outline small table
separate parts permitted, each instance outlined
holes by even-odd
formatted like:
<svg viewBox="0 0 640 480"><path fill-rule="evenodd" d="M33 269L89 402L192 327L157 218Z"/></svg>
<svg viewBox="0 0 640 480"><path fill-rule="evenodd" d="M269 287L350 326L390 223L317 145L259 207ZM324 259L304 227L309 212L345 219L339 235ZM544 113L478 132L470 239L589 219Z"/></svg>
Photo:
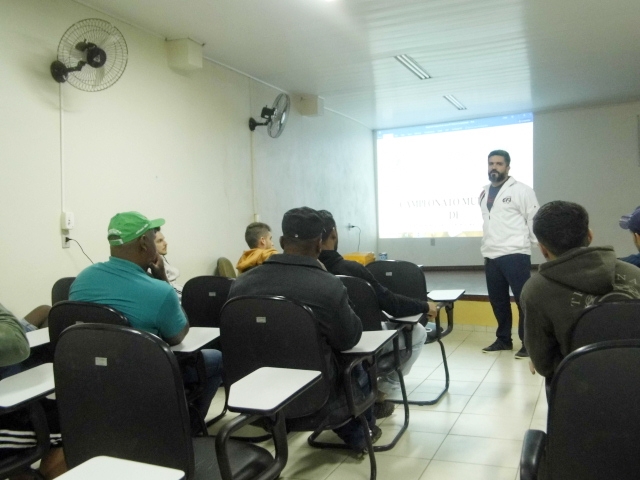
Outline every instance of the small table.
<svg viewBox="0 0 640 480"><path fill-rule="evenodd" d="M180 470L143 463L106 456L99 456L88 460L58 477L61 480L174 480L184 480L185 474Z"/></svg>
<svg viewBox="0 0 640 480"><path fill-rule="evenodd" d="M170 347L172 351L177 352L190 353L198 350L208 343L216 339L220 336L220 329L211 327L190 327L187 334L181 343Z"/></svg>
<svg viewBox="0 0 640 480"><path fill-rule="evenodd" d="M280 409L283 404L294 399L320 380L322 373L318 371L268 367L261 367L233 384L229 391L228 404L228 409L233 412L267 415L271 415Z"/></svg>
<svg viewBox="0 0 640 480"><path fill-rule="evenodd" d="M25 333L27 338L30 346L32 348L40 346L46 344L50 342L49 333L49 329L50 328L46 327Z"/></svg>
<svg viewBox="0 0 640 480"><path fill-rule="evenodd" d="M434 290L428 293L427 295L430 300L437 302L455 302L465 293L465 289L452 289L450 290Z"/></svg>
<svg viewBox="0 0 640 480"><path fill-rule="evenodd" d="M380 330L376 331L364 331L359 342L355 346L350 349L339 352L343 355L361 355L374 354L381 350L387 342L398 336L399 332L398 330Z"/></svg>
<svg viewBox="0 0 640 480"><path fill-rule="evenodd" d="M46 363L4 379L0 383L0 408L13 408L45 396L53 392L54 388L53 363Z"/></svg>

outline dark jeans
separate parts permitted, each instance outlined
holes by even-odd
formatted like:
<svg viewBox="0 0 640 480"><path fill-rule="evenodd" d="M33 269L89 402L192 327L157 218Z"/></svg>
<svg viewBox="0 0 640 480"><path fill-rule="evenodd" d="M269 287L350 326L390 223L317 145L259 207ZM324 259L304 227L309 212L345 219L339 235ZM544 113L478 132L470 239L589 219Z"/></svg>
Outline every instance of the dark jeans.
<svg viewBox="0 0 640 480"><path fill-rule="evenodd" d="M355 419L351 419L348 423L338 428L333 430L341 439L355 451L360 452L366 448L365 434L359 421ZM352 376L357 382L364 396L371 392L371 387L368 376L362 366L358 365L352 372ZM369 408L365 413L365 417L370 427L374 427L376 422L373 414L373 409Z"/></svg>
<svg viewBox="0 0 640 480"><path fill-rule="evenodd" d="M206 381L202 395L194 401L194 405L204 419L208 412L210 405L215 394L222 381L222 355L220 351L211 349L204 349L199 352L203 355L206 378ZM183 374L184 383L192 383L198 380L197 372L194 368L188 367Z"/></svg>
<svg viewBox="0 0 640 480"><path fill-rule="evenodd" d="M531 262L531 255L519 254L511 254L492 259L485 258L485 272L489 298L493 311L498 323L496 334L497 338L503 342L508 344L512 343L511 335L512 323L512 314L510 300L509 287L513 293L519 313L519 319L518 334L521 341L524 337L524 315L520 305L520 295L525 282L530 278Z"/></svg>

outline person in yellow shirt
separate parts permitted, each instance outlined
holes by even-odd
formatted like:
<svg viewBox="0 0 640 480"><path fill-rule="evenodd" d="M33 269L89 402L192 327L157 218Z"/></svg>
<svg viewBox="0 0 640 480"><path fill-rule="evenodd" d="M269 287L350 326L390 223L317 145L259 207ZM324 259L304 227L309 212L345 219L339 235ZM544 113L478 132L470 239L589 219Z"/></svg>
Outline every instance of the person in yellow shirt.
<svg viewBox="0 0 640 480"><path fill-rule="evenodd" d="M245 240L250 249L244 251L236 266L239 273L243 273L263 263L272 255L278 253L273 244L271 229L267 224L259 222L254 222L247 226L245 233Z"/></svg>

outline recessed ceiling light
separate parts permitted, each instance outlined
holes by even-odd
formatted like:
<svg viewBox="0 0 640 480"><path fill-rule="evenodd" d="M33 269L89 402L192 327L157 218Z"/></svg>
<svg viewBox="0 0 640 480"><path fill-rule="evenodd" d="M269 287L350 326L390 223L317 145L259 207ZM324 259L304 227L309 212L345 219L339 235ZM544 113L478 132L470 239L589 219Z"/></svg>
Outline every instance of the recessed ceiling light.
<svg viewBox="0 0 640 480"><path fill-rule="evenodd" d="M405 54L401 54L394 57L397 60L419 78L422 80L431 78L431 76L414 60L409 56Z"/></svg>
<svg viewBox="0 0 640 480"><path fill-rule="evenodd" d="M465 110L468 108L465 106L458 100L452 95L444 95L444 98L448 101L456 108L459 110Z"/></svg>

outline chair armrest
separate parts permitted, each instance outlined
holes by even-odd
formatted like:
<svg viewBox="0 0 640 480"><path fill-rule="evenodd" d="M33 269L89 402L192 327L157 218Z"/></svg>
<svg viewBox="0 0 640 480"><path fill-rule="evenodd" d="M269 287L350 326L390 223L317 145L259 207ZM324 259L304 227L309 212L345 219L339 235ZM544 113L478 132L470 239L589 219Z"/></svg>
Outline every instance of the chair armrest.
<svg viewBox="0 0 640 480"><path fill-rule="evenodd" d="M453 289L451 290L435 290L428 292L427 296L429 300L437 302L455 302L465 293L465 289Z"/></svg>
<svg viewBox="0 0 640 480"><path fill-rule="evenodd" d="M424 313L409 316L401 317L395 317L390 315L383 311L388 320L388 321L399 324L412 325L418 324L423 317L424 317Z"/></svg>
<svg viewBox="0 0 640 480"><path fill-rule="evenodd" d="M322 374L318 371L268 367L262 367L232 384L229 391L228 404L228 409L233 412L263 415L273 415L320 380ZM260 395L255 394L260 391Z"/></svg>
<svg viewBox="0 0 640 480"><path fill-rule="evenodd" d="M258 480L267 480L277 478L284 468L288 459L288 452L287 435L283 411L279 410L274 417L264 417L260 415L244 414L239 415L224 425L216 435L215 440L215 447L218 465L220 472L220 478L225 479L234 479L231 466L231 457L227 448L229 441L233 441L231 435L243 427L253 423L261 419L266 419L263 425L272 435L275 447L275 457L273 462L268 465L259 475L251 478Z"/></svg>
<svg viewBox="0 0 640 480"><path fill-rule="evenodd" d="M520 476L521 480L537 480L538 476L538 472L542 455L546 447L546 433L539 430L527 430L525 434L520 461Z"/></svg>
<svg viewBox="0 0 640 480"><path fill-rule="evenodd" d="M350 356L373 355L377 354L388 342L393 340L394 337L398 335L398 331L394 330L380 330L376 331L364 331L359 342L355 346L350 349L339 352L343 356Z"/></svg>
<svg viewBox="0 0 640 480"><path fill-rule="evenodd" d="M215 442L218 465L223 479L232 478L230 459L227 450L227 445L232 433L249 424L263 418L267 418L268 429L272 435L275 447L275 460L255 479L262 480L277 478L286 464L288 457L287 435L284 415L281 409L321 379L321 373L317 371L291 369L268 367L261 367L233 384L229 391L228 404L228 410L242 413L227 424L217 433ZM260 395L255 394L260 391Z"/></svg>

